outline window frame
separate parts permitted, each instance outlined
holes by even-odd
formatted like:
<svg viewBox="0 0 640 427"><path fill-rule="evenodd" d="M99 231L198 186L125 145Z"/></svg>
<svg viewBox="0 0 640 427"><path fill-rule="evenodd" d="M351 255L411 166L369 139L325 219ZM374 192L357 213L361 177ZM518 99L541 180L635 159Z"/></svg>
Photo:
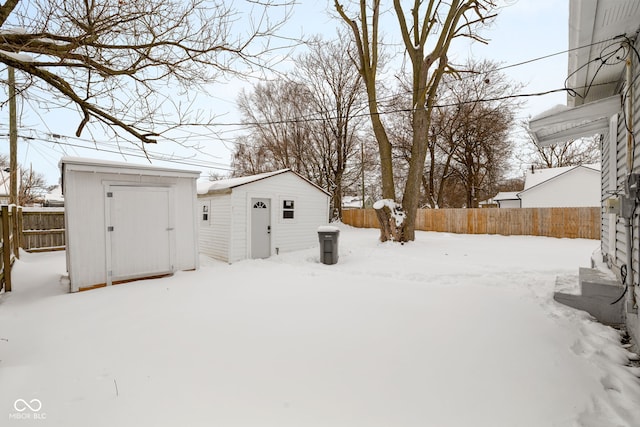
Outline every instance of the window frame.
<svg viewBox="0 0 640 427"><path fill-rule="evenodd" d="M296 222L297 218L296 211L298 203L297 198L288 196L290 197L280 197L280 213L279 217L280 221L285 223Z"/></svg>

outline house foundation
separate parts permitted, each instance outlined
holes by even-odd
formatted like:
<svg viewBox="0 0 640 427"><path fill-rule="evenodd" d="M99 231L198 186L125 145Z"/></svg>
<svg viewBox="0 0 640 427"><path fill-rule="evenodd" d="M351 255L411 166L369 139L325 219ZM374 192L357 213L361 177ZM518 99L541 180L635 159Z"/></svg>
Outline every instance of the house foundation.
<svg viewBox="0 0 640 427"><path fill-rule="evenodd" d="M618 327L625 323L625 288L618 280L595 268L580 268L578 277L573 280L565 277L559 277L556 281L556 289L554 293L554 300L565 305L588 312L600 322L607 325Z"/></svg>

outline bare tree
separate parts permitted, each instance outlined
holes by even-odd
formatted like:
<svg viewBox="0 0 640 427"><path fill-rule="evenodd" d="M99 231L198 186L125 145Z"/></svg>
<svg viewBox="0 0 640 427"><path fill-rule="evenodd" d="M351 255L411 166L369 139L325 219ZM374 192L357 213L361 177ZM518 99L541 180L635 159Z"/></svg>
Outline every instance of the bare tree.
<svg viewBox="0 0 640 427"><path fill-rule="evenodd" d="M382 203L383 208L378 212L381 224L381 240L395 239L400 241L415 240L415 222L418 206L424 166L427 153L432 111L437 102L438 87L442 78L446 73L455 71L448 62L447 53L453 40L458 37L467 37L483 41L474 30L494 17L495 3L490 0L455 0L448 2L437 0L415 0L409 3L409 13L405 13L401 0L393 0L393 10L398 22L405 52L411 64L412 123L412 137L409 168L402 198L401 209L397 208L393 169L392 147L387 130L380 117L378 93L378 74L379 24L381 0L366 1L360 0L352 18L339 0L334 0L335 9L344 22L351 28L358 51L357 62L367 90L370 117L379 148L383 197L392 203Z"/></svg>
<svg viewBox="0 0 640 427"><path fill-rule="evenodd" d="M237 177L240 176L252 175L279 169L279 165L274 165L272 161L273 159L267 148L263 147L261 143L263 140L253 133L248 135L240 135L235 138L235 147L231 161L232 175Z"/></svg>
<svg viewBox="0 0 640 427"><path fill-rule="evenodd" d="M511 149L507 136L511 117L505 116L504 112L481 105L468 105L461 109L467 119L456 136L455 145L453 156L454 162L452 166L460 183L463 187L466 195L465 206L471 208L478 208L478 202L494 194L498 183L506 171L507 162L511 153Z"/></svg>
<svg viewBox="0 0 640 427"><path fill-rule="evenodd" d="M342 219L342 205L343 189L354 184L363 169L349 167L350 160L360 153L360 149L363 142L361 137L364 121L361 111L364 98L362 79L350 58L345 52L353 51L353 46L346 37L340 37L336 40L328 42L318 37L311 42L309 52L301 55L293 72L296 80L300 83L304 82L312 94L314 115L312 122L313 128L312 136L317 158L322 160L322 171L328 190L331 194L332 211L334 219Z"/></svg>
<svg viewBox="0 0 640 427"><path fill-rule="evenodd" d="M27 170L19 166L19 172L20 182L18 194L18 205L25 206L38 202L42 202L45 194L55 186L48 185L44 175L30 168ZM0 158L0 169L5 170L9 169L9 160L7 156L1 153Z"/></svg>
<svg viewBox="0 0 640 427"><path fill-rule="evenodd" d="M20 185L18 195L18 204L21 206L27 206L32 205L35 203L43 203L45 194L53 187L47 184L44 175L30 168L27 170L21 169L20 178Z"/></svg>
<svg viewBox="0 0 640 427"><path fill-rule="evenodd" d="M553 144L546 146L538 146L528 133L523 147L516 157L523 164L537 168L549 168L597 163L600 159L600 136L586 137L560 144ZM522 127L526 130L526 124Z"/></svg>
<svg viewBox="0 0 640 427"><path fill-rule="evenodd" d="M48 104L75 108L81 117L75 134L80 135L88 123L96 123L145 143L156 142L159 135L179 123L180 118L163 124L167 113L185 113L173 99L192 90L204 91L207 84L223 75L248 73L252 68L264 66L266 58L262 56L274 48L268 42L286 17L293 0L266 0L251 3L252 12L242 15L228 2L217 0L137 0L119 1L53 0L6 0L0 4L0 62L24 73L30 80L29 92L37 88L58 98ZM267 11L279 7L282 12L280 20L270 21ZM236 31L236 25L242 25L247 31Z"/></svg>
<svg viewBox="0 0 640 427"><path fill-rule="evenodd" d="M353 187L362 176L364 168L362 160L364 147L363 128L366 121L361 113L363 97L362 81L353 63L345 53L350 49L349 43L342 39L327 41L317 38L308 43L309 51L296 58L296 67L284 78L256 85L251 93L243 92L239 98L238 105L244 123L251 131L238 139L233 161L234 173L239 175L289 167L331 193L332 214L335 219L341 218L343 190L348 187Z"/></svg>
<svg viewBox="0 0 640 427"><path fill-rule="evenodd" d="M438 185L437 198L437 206L443 206L444 193L452 191L448 188L455 179L458 183L455 188L463 188L466 196L463 204L455 207L478 207L478 202L495 194L497 187L508 171L508 163L513 148L509 136L520 103L515 96L521 85L514 83L497 70L497 64L487 61L469 61L464 67L470 71L461 74L461 78L446 76L442 83L440 102L444 104L433 113L432 130L439 159L435 166L432 158L431 167L427 172L431 190Z"/></svg>
<svg viewBox="0 0 640 427"><path fill-rule="evenodd" d="M235 176L289 168L317 183L322 179L322 162L313 155L312 132L310 117L314 115L313 102L313 95L305 84L283 79L279 79L256 85L252 92L242 91L238 99L238 106L243 122L250 130L249 135L242 136L235 152L232 164Z"/></svg>

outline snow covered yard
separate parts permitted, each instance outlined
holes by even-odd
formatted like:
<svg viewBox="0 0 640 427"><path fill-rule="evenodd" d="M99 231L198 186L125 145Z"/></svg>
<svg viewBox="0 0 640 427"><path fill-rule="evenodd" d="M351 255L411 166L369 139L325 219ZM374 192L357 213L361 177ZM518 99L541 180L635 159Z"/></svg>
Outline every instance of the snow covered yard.
<svg viewBox="0 0 640 427"><path fill-rule="evenodd" d="M0 296L0 425L21 426L334 426L507 427L524 426L640 427L640 371L625 365L633 355L621 347L619 332L592 321L588 314L559 305L551 299L556 275L577 274L579 266L587 266L598 241L524 237L456 235L418 232L416 242L402 246L376 243L377 231L341 226L339 264L319 264L318 248L229 265L203 258L201 270L69 295L59 280L65 269L64 253L24 254L14 267L14 292Z"/></svg>

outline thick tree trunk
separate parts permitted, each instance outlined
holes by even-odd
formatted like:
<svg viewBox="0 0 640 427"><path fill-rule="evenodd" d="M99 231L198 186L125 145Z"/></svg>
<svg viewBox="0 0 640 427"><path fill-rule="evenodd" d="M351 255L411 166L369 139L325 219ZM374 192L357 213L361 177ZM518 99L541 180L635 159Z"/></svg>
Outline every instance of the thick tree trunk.
<svg viewBox="0 0 640 427"><path fill-rule="evenodd" d="M402 202L402 206L406 215L406 220L404 224L402 235L407 241L415 240L415 226L417 211L419 206L421 185L428 144L428 138L427 131L429 127L430 117L430 112L424 108L415 110L413 121L413 136L411 156L405 189Z"/></svg>
<svg viewBox="0 0 640 427"><path fill-rule="evenodd" d="M342 171L335 173L335 187L333 191L334 209L332 213L333 220L342 220Z"/></svg>
<svg viewBox="0 0 640 427"><path fill-rule="evenodd" d="M381 172L382 190L382 197L388 199L395 199L395 188L393 174L392 147L387 133L377 111L377 108L371 107L370 110L373 130L378 143Z"/></svg>

